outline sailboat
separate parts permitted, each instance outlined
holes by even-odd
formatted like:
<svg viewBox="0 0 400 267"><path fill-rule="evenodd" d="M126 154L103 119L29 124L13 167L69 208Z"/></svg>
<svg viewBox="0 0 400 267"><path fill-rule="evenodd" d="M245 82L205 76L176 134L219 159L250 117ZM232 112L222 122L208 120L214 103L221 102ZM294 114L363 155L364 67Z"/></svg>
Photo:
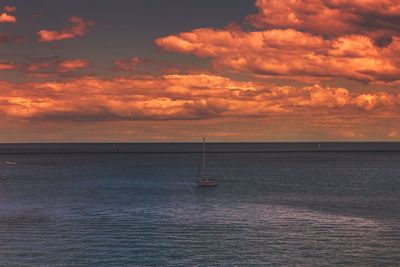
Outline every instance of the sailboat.
<svg viewBox="0 0 400 267"><path fill-rule="evenodd" d="M198 182L197 182L199 187L212 187L217 186L217 180L214 178L209 177L206 172L206 162L205 143L205 139L203 136L203 142L202 161L202 172L200 177L199 178Z"/></svg>

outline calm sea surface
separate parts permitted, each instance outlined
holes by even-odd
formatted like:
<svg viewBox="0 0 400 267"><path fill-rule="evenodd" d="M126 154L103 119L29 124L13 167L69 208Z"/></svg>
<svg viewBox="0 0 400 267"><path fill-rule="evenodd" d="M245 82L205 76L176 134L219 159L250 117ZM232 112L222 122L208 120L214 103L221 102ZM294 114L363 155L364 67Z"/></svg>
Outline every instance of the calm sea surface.
<svg viewBox="0 0 400 267"><path fill-rule="evenodd" d="M208 153L208 172L220 180L217 188L197 188L195 183L200 157L199 153L73 154L0 154L0 266L7 266L274 266L400 266L400 152L345 152L250 153Z"/></svg>

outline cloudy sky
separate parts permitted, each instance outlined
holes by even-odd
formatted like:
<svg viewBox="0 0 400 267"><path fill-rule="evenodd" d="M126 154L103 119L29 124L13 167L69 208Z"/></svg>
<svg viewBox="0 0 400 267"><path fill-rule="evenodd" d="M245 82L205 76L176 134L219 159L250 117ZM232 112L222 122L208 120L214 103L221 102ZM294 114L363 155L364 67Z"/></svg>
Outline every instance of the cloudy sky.
<svg viewBox="0 0 400 267"><path fill-rule="evenodd" d="M192 141L206 135L211 141L252 141L383 140L392 141L400 139L400 0L175 0L85 0L34 0L2 0L0 6L0 142L68 142Z"/></svg>

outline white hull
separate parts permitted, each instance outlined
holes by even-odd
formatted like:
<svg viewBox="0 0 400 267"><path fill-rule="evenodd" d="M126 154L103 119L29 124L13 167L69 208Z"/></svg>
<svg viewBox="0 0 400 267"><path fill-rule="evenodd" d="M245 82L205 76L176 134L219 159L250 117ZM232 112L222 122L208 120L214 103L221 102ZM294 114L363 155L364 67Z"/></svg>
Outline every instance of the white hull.
<svg viewBox="0 0 400 267"><path fill-rule="evenodd" d="M217 186L217 181L215 180L202 180L198 181L198 186L203 187L210 187Z"/></svg>

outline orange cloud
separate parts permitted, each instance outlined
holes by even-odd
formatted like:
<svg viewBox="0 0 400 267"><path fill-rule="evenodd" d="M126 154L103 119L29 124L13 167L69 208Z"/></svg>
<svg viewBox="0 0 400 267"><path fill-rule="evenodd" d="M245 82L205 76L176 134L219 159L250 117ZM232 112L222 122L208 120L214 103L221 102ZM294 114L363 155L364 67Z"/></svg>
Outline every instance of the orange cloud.
<svg viewBox="0 0 400 267"><path fill-rule="evenodd" d="M5 13L2 13L0 16L0 23L16 23L16 17Z"/></svg>
<svg viewBox="0 0 400 267"><path fill-rule="evenodd" d="M259 10L258 14L251 15L247 18L250 23L259 28L278 28L282 29L289 28L320 34L340 35L347 34L356 34L383 30L398 34L398 24L400 21L400 0L394 0L304 0L300 1L284 0L279 1L263 0L256 0L256 6Z"/></svg>
<svg viewBox="0 0 400 267"><path fill-rule="evenodd" d="M158 60L150 58L146 58L137 56L133 56L128 58L121 58L113 60L114 68L112 68L116 71L134 72L138 74L142 74L152 72L167 72L172 70L170 69L175 69L170 73L177 73L183 69L187 72L192 67L184 66L174 63L169 63L162 60Z"/></svg>
<svg viewBox="0 0 400 267"><path fill-rule="evenodd" d="M67 27L58 31L50 30L42 30L37 33L39 43L40 42L48 42L67 39L73 38L81 36L84 36L88 31L94 24L94 22L89 20L85 20L81 18L77 17L71 17L68 21L70 25Z"/></svg>
<svg viewBox="0 0 400 267"><path fill-rule="evenodd" d="M132 58L124 59L117 59L113 61L114 64L118 70L127 71L136 71L138 65L144 61L141 58L137 57L130 57Z"/></svg>
<svg viewBox="0 0 400 267"><path fill-rule="evenodd" d="M367 110L377 109L379 108L382 110L387 110L392 108L396 106L399 102L399 101L398 97L396 97L387 93L379 92L374 94L369 93L365 93L358 96L353 100L353 104L358 107Z"/></svg>
<svg viewBox="0 0 400 267"><path fill-rule="evenodd" d="M400 130L392 129L387 133L387 137L392 138L396 138L396 139L400 138Z"/></svg>
<svg viewBox="0 0 400 267"><path fill-rule="evenodd" d="M0 84L1 91L0 102L2 103L0 112L5 118L29 120L75 120L80 121L127 120L188 120L232 117L236 118L247 117L268 117L273 116L277 118L291 114L295 116L310 116L310 114L320 114L323 121L324 115L334 115L338 117L357 114L360 118L372 114L384 116L398 116L400 112L400 99L399 95L377 92L350 93L346 88L334 88L317 85L305 87L279 86L272 86L265 83L245 81L238 81L225 77L202 74L176 75L119 77L111 79L103 79L92 77L75 78L64 82L43 82L16 84L4 82Z"/></svg>
<svg viewBox="0 0 400 267"><path fill-rule="evenodd" d="M71 60L66 60L62 61L57 64L57 68L59 72L68 72L89 67L89 61L80 59L69 59Z"/></svg>
<svg viewBox="0 0 400 267"><path fill-rule="evenodd" d="M18 69L23 72L30 76L39 78L71 77L78 75L80 75L79 71L85 69L89 68L90 64L89 60L81 59L75 59L55 60L50 58L48 59L37 59L33 58L28 62L20 65Z"/></svg>
<svg viewBox="0 0 400 267"><path fill-rule="evenodd" d="M16 7L14 6L6 6L2 9L7 13L11 13L16 11Z"/></svg>
<svg viewBox="0 0 400 267"><path fill-rule="evenodd" d="M48 62L38 62L34 63L31 63L26 66L26 71L31 72L29 73L34 72L44 69L50 68L51 64Z"/></svg>
<svg viewBox="0 0 400 267"><path fill-rule="evenodd" d="M0 71L3 70L12 70L17 68L17 65L16 65L12 63L4 62L0 62Z"/></svg>
<svg viewBox="0 0 400 267"><path fill-rule="evenodd" d="M107 139L109 131L101 128L107 124L107 129L112 129L114 125L124 123L143 133L143 137L149 140L160 138L158 127L170 127L177 130L165 134L165 138L196 136L195 132L208 133L213 136L230 136L225 133L235 132L230 138L237 140L249 139L256 140L298 140L302 138L311 139L323 136L329 139L358 139L397 138L393 133L388 137L389 132L400 116L400 94L392 92L360 90L359 92L353 92L345 88L324 86L316 84L311 86L278 86L261 81L257 82L238 80L218 75L202 74L171 74L158 76L138 75L127 77L102 78L94 77L78 77L55 81L16 83L0 81L0 124L9 123L31 125L32 121L53 129L64 125L72 125L80 131L85 124L100 128L95 136ZM127 137L119 129L114 135ZM152 130L145 125L151 126Z"/></svg>
<svg viewBox="0 0 400 267"><path fill-rule="evenodd" d="M165 51L186 54L191 54L199 57L210 58L216 70L226 69L239 73L249 73L257 77L272 77L299 80L321 80L342 78L360 82L389 83L396 84L400 82L400 34L398 26L400 22L400 0L391 1L365 0L304 0L300 1L284 0L280 1L262 0L256 0L256 6L259 12L247 17L247 21L251 23L257 30L248 27L247 31L243 31L238 25L230 25L223 29L202 28L167 36L155 40L156 45Z"/></svg>
<svg viewBox="0 0 400 267"><path fill-rule="evenodd" d="M218 30L207 28L204 28L160 38L154 43L166 51L187 54L193 54L199 57L206 57L211 58L213 63L217 68L224 67L239 72L248 72L258 75L271 75L293 77L301 76L306 77L324 77L329 78L340 77L363 82L373 82L382 81L389 82L400 80L400 66L398 58L398 48L400 44L400 38L395 37L390 45L383 47L377 47L369 37L358 35L350 35L329 39L307 33L289 29L282 30L278 29L263 31L248 32L224 30Z"/></svg>

